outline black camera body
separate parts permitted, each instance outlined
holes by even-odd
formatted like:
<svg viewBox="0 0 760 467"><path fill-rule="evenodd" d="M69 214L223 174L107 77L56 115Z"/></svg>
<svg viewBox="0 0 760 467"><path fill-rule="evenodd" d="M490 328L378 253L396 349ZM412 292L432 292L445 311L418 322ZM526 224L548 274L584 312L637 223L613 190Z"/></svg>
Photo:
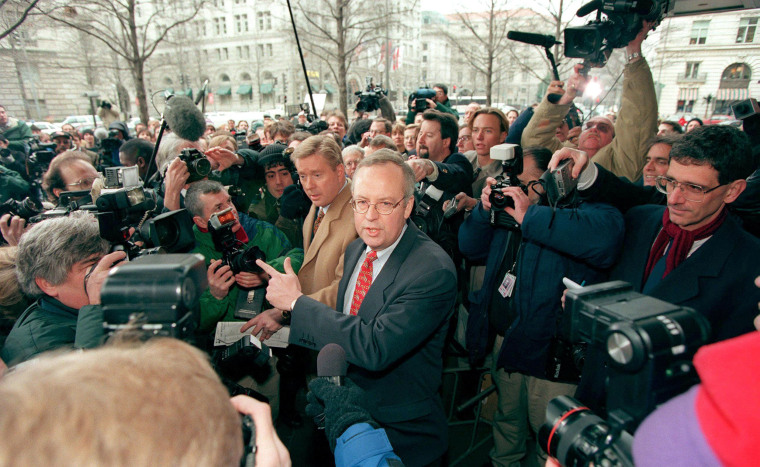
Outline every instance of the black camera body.
<svg viewBox="0 0 760 467"><path fill-rule="evenodd" d="M604 353L608 370L607 395L608 420L604 420L575 399L564 396L552 400L547 409L547 417L538 434L541 446L563 465L633 465L630 450L633 432L640 422L660 404L682 392L699 381L691 360L698 348L708 342L711 329L706 318L695 310L671 304L633 291L630 284L619 280L575 289L568 289L565 310L560 322L560 335L570 343L586 343L589 347Z"/></svg>
<svg viewBox="0 0 760 467"><path fill-rule="evenodd" d="M241 241L237 239L231 228L236 224L236 218L230 207L220 212L212 214L209 220L208 225L216 250L222 252L222 266L228 265L233 273L237 274L241 272L259 273L263 270L256 264L256 260L260 259L266 262L266 255L256 246L246 247Z"/></svg>
<svg viewBox="0 0 760 467"><path fill-rule="evenodd" d="M190 183L201 180L208 176L211 172L211 163L205 156L203 152L195 148L184 148L178 156L187 166L188 171L190 175L186 183Z"/></svg>
<svg viewBox="0 0 760 467"><path fill-rule="evenodd" d="M512 198L502 193L503 188L514 186L521 186L517 175L521 173L523 169L522 151L520 146L512 144L502 144L493 146L490 150L490 157L494 160L501 160L503 171L501 176L497 177L497 182L491 186L491 192L489 196L489 202L491 203L490 218L490 222L492 226L514 230L519 230L519 224L508 214L503 210L507 207L514 208L514 202Z"/></svg>
<svg viewBox="0 0 760 467"><path fill-rule="evenodd" d="M631 0L618 1L614 0L601 0L584 5L579 9L577 15L583 17L596 10L598 11L597 17L584 26L566 28L564 32L565 56L569 58L578 58L585 59L591 66L600 67L605 65L606 61L613 49L625 47L640 32L643 20L659 23L668 10L670 0L645 0L641 1ZM602 20L601 14L605 14L607 18Z"/></svg>
<svg viewBox="0 0 760 467"><path fill-rule="evenodd" d="M381 85L374 86L372 82L372 77L367 77L366 79L367 85L365 90L355 92L355 95L359 97L359 101L357 102L355 110L358 112L371 112L379 109L379 102L382 97L387 95L387 90L383 89Z"/></svg>
<svg viewBox="0 0 760 467"><path fill-rule="evenodd" d="M414 192L415 202L414 209L411 216L412 222L423 232L436 242L439 237L442 224L445 218L442 206L447 199L451 199L451 196L445 195L443 191L429 184L424 183Z"/></svg>
<svg viewBox="0 0 760 467"><path fill-rule="evenodd" d="M0 205L0 216L7 214L20 217L28 223L30 219L38 215L42 210L42 206L29 197L27 197L23 200L8 199Z"/></svg>
<svg viewBox="0 0 760 467"><path fill-rule="evenodd" d="M426 111L428 107L427 99L435 99L436 93L433 89L427 88L419 88L409 96L408 105L410 110L417 113Z"/></svg>
<svg viewBox="0 0 760 467"><path fill-rule="evenodd" d="M199 320L200 297L208 286L204 256L197 254L168 254L160 256L144 256L122 264L113 269L104 282L101 291L101 302L103 307L104 329L108 336L122 329L138 329L150 336L164 336L186 339L190 338Z"/></svg>

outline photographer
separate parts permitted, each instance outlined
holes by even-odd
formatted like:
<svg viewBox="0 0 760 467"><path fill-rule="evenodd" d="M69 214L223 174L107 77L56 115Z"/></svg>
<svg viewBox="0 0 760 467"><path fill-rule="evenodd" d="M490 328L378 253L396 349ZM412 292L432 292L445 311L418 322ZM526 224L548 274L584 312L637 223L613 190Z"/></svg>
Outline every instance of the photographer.
<svg viewBox="0 0 760 467"><path fill-rule="evenodd" d="M231 207L236 219L232 230L236 237L245 245L245 249L257 247L264 253L269 264L281 270L284 257L290 257L294 267L299 268L303 258L303 251L299 249L291 249L290 243L281 232L269 223L253 219L244 214L238 214L228 193L219 182L203 180L191 185L187 192L186 206L193 218L195 225L193 229L196 240L196 247L193 252L202 254L207 261L209 286L201 298L201 313L199 331L204 332L212 331L218 321L233 321L239 299L245 300L244 294L239 294L240 288L248 289L263 285L267 280L266 274L259 272L240 272L234 275L229 265L222 266L223 251L217 250L209 230L209 220L213 214Z"/></svg>
<svg viewBox="0 0 760 467"><path fill-rule="evenodd" d="M579 282L603 279L617 256L624 235L622 215L610 205L586 203L555 208L548 206L540 180L552 154L544 148L526 148L523 156L521 173L517 175L520 185L501 189L503 195L510 198L515 207L504 207L499 214L511 216L519 229L496 228L490 222L492 186L496 181L492 178L487 179L480 201L459 230L459 248L468 259L486 261L486 270L482 289L471 294L467 336L467 345L472 361L479 361L485 356L494 335L492 376L499 394L498 410L494 420L495 448L490 454L495 464L506 465L519 461L525 454L529 430L537 431L544 419L546 406L551 399L562 394L573 395L577 381L577 371L558 371L552 348L561 348L556 338L558 319L562 310L563 276ZM571 361L570 354L561 356ZM573 362L562 362L564 367Z"/></svg>
<svg viewBox="0 0 760 467"><path fill-rule="evenodd" d="M44 176L42 185L46 192L50 201L58 203L59 199L61 193L69 191L91 190L94 181L101 176L92 164L89 157L82 152L71 150L58 155L53 158Z"/></svg>
<svg viewBox="0 0 760 467"><path fill-rule="evenodd" d="M299 223L281 216L281 199L286 188L294 184L293 177L295 173L295 168L289 156L285 154L286 149L284 145L274 143L263 150L260 154L257 163L264 171L265 186L259 189L260 197L251 204L248 213L251 217L274 224L286 236L292 245L297 247L302 244L302 233Z"/></svg>
<svg viewBox="0 0 760 467"><path fill-rule="evenodd" d="M3 105L0 105L0 133L9 143L9 149L25 153L27 152L28 144L31 140L33 136L30 127L23 121L8 116L6 109Z"/></svg>
<svg viewBox="0 0 760 467"><path fill-rule="evenodd" d="M432 87L436 95L432 98L426 98L427 106L425 111L432 109L434 109L444 113L451 114L458 122L459 116L457 111L449 104L449 100L447 95L448 91L448 87L444 84L436 84ZM412 101L410 104L410 108L406 116L405 124L407 125L415 123L415 116L419 113L415 108L411 106Z"/></svg>
<svg viewBox="0 0 760 467"><path fill-rule="evenodd" d="M126 142L119 149L119 157L121 165L126 167L137 166L139 175L141 180L146 181L150 179L156 171L156 165L154 161L149 165L154 148L154 144L146 140L137 138Z"/></svg>
<svg viewBox="0 0 760 467"><path fill-rule="evenodd" d="M0 466L25 465L98 465L121 466L176 465L232 466L240 464L241 459L255 445L255 461L244 465L271 466L290 466L289 454L275 432L268 406L245 396L230 397L203 353L176 339L160 338L143 343L121 342L85 352L72 352L42 357L35 364L14 370L0 381L0 428L4 434L0 440ZM256 440L244 446L240 414L251 414Z"/></svg>
<svg viewBox="0 0 760 467"><path fill-rule="evenodd" d="M2 350L2 360L12 366L27 360L42 352L62 347L87 347L99 344L83 337L102 333L102 318L100 310L100 288L110 269L126 257L124 252L107 253L111 245L100 237L98 223L90 215L72 215L46 220L34 225L21 237L17 255L17 274L23 293L38 300L24 312L16 322Z"/></svg>
<svg viewBox="0 0 760 467"><path fill-rule="evenodd" d="M625 48L628 59L624 72L622 103L617 120L614 124L608 118L600 116L593 117L584 124L584 129L578 138L578 148L586 152L599 164L619 176L625 177L632 181L637 180L641 177L649 141L657 134L657 102L650 68L641 53L641 46L653 24L645 21L641 31ZM552 104L546 96L538 107L522 135L522 147L539 146L555 151L563 147L563 143L556 137L556 130L563 124L563 120L576 96L582 95L589 78L580 73L582 66L576 65L575 72L568 81L566 88L562 82L552 81L546 94L563 94L558 103Z"/></svg>

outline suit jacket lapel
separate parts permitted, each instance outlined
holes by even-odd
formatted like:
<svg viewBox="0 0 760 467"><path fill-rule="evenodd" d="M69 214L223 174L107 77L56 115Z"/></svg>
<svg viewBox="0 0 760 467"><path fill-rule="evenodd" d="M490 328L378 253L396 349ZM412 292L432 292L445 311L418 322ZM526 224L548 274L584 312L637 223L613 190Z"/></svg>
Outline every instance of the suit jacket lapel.
<svg viewBox="0 0 760 467"><path fill-rule="evenodd" d="M312 204L309 212L304 222L302 230L303 240L305 255L303 264L305 264L309 261L314 257L316 253L316 248L309 254L310 249L309 248L311 244L312 240L312 234L313 226L318 208Z"/></svg>
<svg viewBox="0 0 760 467"><path fill-rule="evenodd" d="M365 321L370 321L378 314L385 304L385 292L387 288L393 284L405 261L416 242L416 238L419 231L411 222L407 221L407 229L399 243L391 254L377 278L373 282L364 299L358 313Z"/></svg>
<svg viewBox="0 0 760 467"><path fill-rule="evenodd" d="M740 234L741 228L733 218L729 215L713 236L667 276L652 290L652 294L663 300L677 304L682 303L694 297L700 292L699 285L699 277L705 277L717 278L726 266L726 262L731 252L735 247L734 239Z"/></svg>

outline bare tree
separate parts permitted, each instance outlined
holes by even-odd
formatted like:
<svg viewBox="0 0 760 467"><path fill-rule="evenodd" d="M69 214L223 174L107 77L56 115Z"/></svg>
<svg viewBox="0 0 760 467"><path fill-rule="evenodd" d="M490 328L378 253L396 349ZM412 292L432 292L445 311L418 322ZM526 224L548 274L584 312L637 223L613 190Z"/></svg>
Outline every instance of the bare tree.
<svg viewBox="0 0 760 467"><path fill-rule="evenodd" d="M507 0L485 0L483 3L484 11L473 13L456 13L456 19L466 29L466 35L455 34L450 28L440 27L439 30L463 59L464 63L484 78L485 82L486 105L490 106L492 102L492 95L497 65L506 55L511 45L507 38L510 22L515 12L507 9Z"/></svg>
<svg viewBox="0 0 760 467"><path fill-rule="evenodd" d="M18 0L0 0L0 41L10 34L22 24L29 16L40 0L16 1Z"/></svg>
<svg viewBox="0 0 760 467"><path fill-rule="evenodd" d="M138 0L53 0L49 6L39 7L43 13L58 23L80 31L99 41L126 63L134 81L141 120L147 124L149 114L145 81L145 64L159 45L174 28L190 21L196 16L204 4L204 0L177 0L171 3L156 2L150 5L140 4L142 11L138 11Z"/></svg>
<svg viewBox="0 0 760 467"><path fill-rule="evenodd" d="M325 65L337 83L339 90L339 108L346 115L348 109L347 76L354 63L356 54L369 44L384 42L387 24L395 21L399 14L403 14L416 6L416 0L411 7L398 8L399 2L395 2L395 7L386 1L386 8L378 8L378 3L366 0L299 0L296 9L302 13L297 20L303 20L304 26L298 25L299 36L305 51Z"/></svg>

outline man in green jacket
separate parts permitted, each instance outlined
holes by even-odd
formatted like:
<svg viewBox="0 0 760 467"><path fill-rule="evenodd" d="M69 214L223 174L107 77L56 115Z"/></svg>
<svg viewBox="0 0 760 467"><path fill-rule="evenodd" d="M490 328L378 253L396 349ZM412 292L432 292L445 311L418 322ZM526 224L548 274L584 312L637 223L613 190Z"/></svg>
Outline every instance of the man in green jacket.
<svg viewBox="0 0 760 467"><path fill-rule="evenodd" d="M441 83L433 85L433 89L436 93L435 99L427 99L428 105L427 109L435 109L439 111L453 115L458 121L459 115L457 111L450 104L447 94L448 89L446 85ZM407 113L405 124L406 123L408 125L414 123L417 112L411 108Z"/></svg>
<svg viewBox="0 0 760 467"><path fill-rule="evenodd" d="M29 126L24 122L15 118L9 117L4 106L0 104L0 132L9 142L9 149L26 153L27 151L27 143L31 140L33 135Z"/></svg>
<svg viewBox="0 0 760 467"><path fill-rule="evenodd" d="M263 273L239 272L235 275L228 265L222 266L223 252L217 250L209 230L209 219L214 214L230 208L236 219L236 225L231 228L245 249L258 247L265 256L268 263L279 270L284 270L282 265L286 257L290 257L295 268L299 268L303 260L303 249L291 249L291 244L283 234L271 224L237 213L229 195L221 183L208 180L191 183L185 198L185 206L193 217L196 246L193 252L203 254L208 266L208 274L209 287L201 297L200 321L199 332L212 332L219 321L233 321L235 312L247 298L240 293L240 289L250 289L263 285L269 278Z"/></svg>
<svg viewBox="0 0 760 467"><path fill-rule="evenodd" d="M87 348L99 345L103 320L100 305L100 289L110 269L127 256L123 251L106 254L110 246L108 242L100 238L98 222L91 216L74 215L42 221L21 236L17 257L17 275L21 288L26 295L38 299L16 321L2 349L2 359L10 366L26 361L45 351L72 347Z"/></svg>

